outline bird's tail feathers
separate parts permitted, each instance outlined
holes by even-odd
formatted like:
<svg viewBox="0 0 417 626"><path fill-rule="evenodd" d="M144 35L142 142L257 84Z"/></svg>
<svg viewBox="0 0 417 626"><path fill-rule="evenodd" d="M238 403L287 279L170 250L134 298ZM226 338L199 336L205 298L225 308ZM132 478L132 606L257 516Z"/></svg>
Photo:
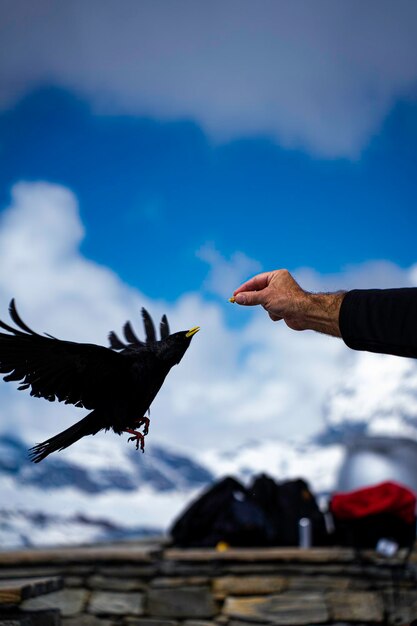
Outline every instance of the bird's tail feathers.
<svg viewBox="0 0 417 626"><path fill-rule="evenodd" d="M43 442L36 445L29 450L29 457L31 461L38 463L53 452L63 450L83 437L87 435L93 435L103 428L101 425L97 426L97 413L93 411L72 426L53 437Z"/></svg>

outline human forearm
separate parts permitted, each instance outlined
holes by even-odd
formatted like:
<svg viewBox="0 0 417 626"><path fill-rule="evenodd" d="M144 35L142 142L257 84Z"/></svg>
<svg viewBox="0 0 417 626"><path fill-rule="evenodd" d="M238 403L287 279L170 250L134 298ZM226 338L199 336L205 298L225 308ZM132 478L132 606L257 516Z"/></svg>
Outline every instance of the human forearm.
<svg viewBox="0 0 417 626"><path fill-rule="evenodd" d="M303 309L300 313L300 329L306 330L308 329L337 337L341 337L339 325L339 318L340 308L346 292L338 292L336 293L319 293L315 294L311 293L306 293L306 303Z"/></svg>

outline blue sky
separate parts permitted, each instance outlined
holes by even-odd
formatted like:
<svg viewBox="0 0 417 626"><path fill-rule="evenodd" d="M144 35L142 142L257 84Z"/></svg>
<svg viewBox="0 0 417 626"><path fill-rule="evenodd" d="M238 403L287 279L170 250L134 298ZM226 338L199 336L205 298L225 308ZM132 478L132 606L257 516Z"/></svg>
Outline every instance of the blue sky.
<svg viewBox="0 0 417 626"><path fill-rule="evenodd" d="M269 321L262 311L249 311L227 304L227 297L239 283L257 271L285 267L293 271L304 287L315 290L361 287L417 285L417 4L411 0L354 1L213 0L209 3L180 0L73 0L59 5L51 0L4 0L0 6L0 304L5 317L9 299L14 295L28 324L61 337L105 343L108 331L138 317L139 307L145 305L156 317L167 311L174 329L203 326L188 355L156 401L154 439L187 448L235 445L253 436L266 437L308 434L322 426L326 397L344 377L353 357L342 342L306 333L299 335ZM19 422L31 439L56 431L56 407L44 407L2 385L2 429ZM67 406L61 423L72 423Z"/></svg>
<svg viewBox="0 0 417 626"><path fill-rule="evenodd" d="M88 257L113 268L130 285L143 287L150 296L176 299L182 292L201 289L208 268L197 251L209 244L227 261L238 250L265 269L311 267L321 273L334 273L371 259L387 259L405 268L415 261L416 202L417 68L413 19L417 17L414 2L319 2L313 10L309 2L214 2L211 6L179 0L175 2L76 2L58 8L48 0L34 4L20 0L2 3L2 83L0 121L1 150L0 199L4 207L13 182L21 180L42 180L64 184L76 194L87 235L81 248Z"/></svg>
<svg viewBox="0 0 417 626"><path fill-rule="evenodd" d="M299 150L283 148L271 138L241 137L215 146L196 121L162 121L139 116L95 115L86 101L68 91L45 86L29 94L0 116L3 165L0 172L1 202L6 205L12 184L19 180L56 182L70 188L77 196L86 233L82 248L86 256L113 268L129 285L141 287L151 297L173 300L185 292L201 289L208 267L197 251L209 244L228 260L237 249L257 261L263 269L311 267L321 273L338 273L348 265L386 258L404 268L416 261L415 242L417 227L417 104L398 102L358 158L318 158Z"/></svg>

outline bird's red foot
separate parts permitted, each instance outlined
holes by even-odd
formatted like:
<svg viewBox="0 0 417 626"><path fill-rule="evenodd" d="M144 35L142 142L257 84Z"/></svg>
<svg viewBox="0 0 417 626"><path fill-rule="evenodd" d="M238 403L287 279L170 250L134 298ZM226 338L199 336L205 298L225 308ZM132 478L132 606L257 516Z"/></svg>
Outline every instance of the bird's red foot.
<svg viewBox="0 0 417 626"><path fill-rule="evenodd" d="M146 435L148 434L149 429L150 419L149 418L144 416L136 422L137 428L139 428L143 425L144 425L144 429L143 434Z"/></svg>
<svg viewBox="0 0 417 626"><path fill-rule="evenodd" d="M141 433L137 431L130 429L125 429L124 433L125 432L132 434L133 436L128 438L128 442L132 441L136 441L136 449L138 450L140 445L140 448L143 453L144 451L144 435Z"/></svg>

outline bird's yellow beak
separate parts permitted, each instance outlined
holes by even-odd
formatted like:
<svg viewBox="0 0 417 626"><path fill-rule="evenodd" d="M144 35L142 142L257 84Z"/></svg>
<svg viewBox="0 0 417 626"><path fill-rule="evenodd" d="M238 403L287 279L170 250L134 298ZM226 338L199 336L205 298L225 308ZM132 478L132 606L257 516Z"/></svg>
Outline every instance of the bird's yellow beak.
<svg viewBox="0 0 417 626"><path fill-rule="evenodd" d="M186 333L186 337L188 338L191 337L195 334L200 330L200 327L197 326L192 328Z"/></svg>

